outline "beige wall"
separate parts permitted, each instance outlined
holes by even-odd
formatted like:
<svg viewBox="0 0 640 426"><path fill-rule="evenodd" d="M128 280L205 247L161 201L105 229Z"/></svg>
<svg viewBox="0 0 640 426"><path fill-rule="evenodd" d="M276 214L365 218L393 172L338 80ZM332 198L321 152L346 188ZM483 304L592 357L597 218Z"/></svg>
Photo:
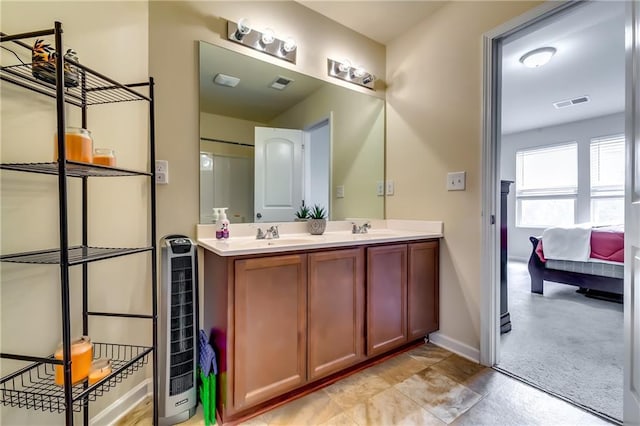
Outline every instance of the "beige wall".
<svg viewBox="0 0 640 426"><path fill-rule="evenodd" d="M387 179L395 180L395 195L387 198L386 217L437 220L444 221L444 240L441 247L440 330L443 335L476 349L480 348L481 206L481 166L482 144L481 136L482 80L482 34L536 6L539 2L512 1L472 2L451 2L439 9L430 17L387 46ZM446 172L467 171L466 191L447 192L445 188Z"/></svg>
<svg viewBox="0 0 640 426"><path fill-rule="evenodd" d="M0 6L2 31L9 34L52 28L56 19L64 24L64 45L76 49L81 63L122 82L148 81L148 5L142 2L12 2L2 0ZM1 350L5 352L44 356L53 353L61 339L60 270L58 266L47 266L1 263L0 267L1 325ZM2 171L0 197L1 210L0 235L3 254L57 247L59 243L57 177ZM147 208L149 200L148 178L89 179L89 236L92 246L142 246L149 245ZM53 160L53 135L56 124L54 100L2 82L1 89L1 162L45 162ZM100 311L151 313L150 263L148 255L136 255L90 264L90 309ZM95 147L111 147L115 149L119 166L143 170L148 168L148 104L140 102L89 107L88 128L92 131ZM94 341L151 345L151 321L94 318L90 320L90 335ZM64 416L57 414L44 414L40 411L2 407L1 425L63 424ZM70 244L81 243L80 181L72 178L69 187ZM81 335L81 267L72 267L71 272L72 336ZM141 371L90 405L91 417L110 404L146 376ZM69 106L67 124L81 126L79 108ZM2 375L26 364L3 360ZM14 45L15 52L24 52L23 60L30 62L30 50ZM2 65L15 59L12 54L2 49Z"/></svg>
<svg viewBox="0 0 640 426"><path fill-rule="evenodd" d="M343 220L348 217L357 218L383 218L384 214L383 196L376 196L376 182L384 180L384 101L375 97L355 94L333 84L322 88L292 108L272 120L269 124L275 127L300 128L304 129L326 118L332 113L332 161L331 216L332 220ZM335 188L340 185L344 186L345 198L336 198Z"/></svg>

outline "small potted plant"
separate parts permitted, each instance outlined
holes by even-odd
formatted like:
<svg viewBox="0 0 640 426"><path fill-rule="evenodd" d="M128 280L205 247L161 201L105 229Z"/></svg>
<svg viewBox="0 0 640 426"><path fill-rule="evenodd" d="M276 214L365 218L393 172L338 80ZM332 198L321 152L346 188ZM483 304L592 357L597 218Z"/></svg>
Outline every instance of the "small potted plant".
<svg viewBox="0 0 640 426"><path fill-rule="evenodd" d="M326 226L326 212L324 208L316 204L310 211L308 215L308 229L311 235L321 235L324 233Z"/></svg>
<svg viewBox="0 0 640 426"><path fill-rule="evenodd" d="M295 213L295 221L307 221L310 213L310 209L306 206L305 207L304 202L300 207Z"/></svg>

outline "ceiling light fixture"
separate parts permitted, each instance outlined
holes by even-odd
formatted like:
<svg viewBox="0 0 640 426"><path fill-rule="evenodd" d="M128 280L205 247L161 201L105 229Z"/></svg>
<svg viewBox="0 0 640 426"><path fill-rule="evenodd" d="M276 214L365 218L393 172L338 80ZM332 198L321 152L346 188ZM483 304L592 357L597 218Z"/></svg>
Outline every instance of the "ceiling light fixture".
<svg viewBox="0 0 640 426"><path fill-rule="evenodd" d="M521 57L519 61L527 67L532 68L536 68L544 65L548 63L554 55L556 53L556 49L552 47L542 47L528 52Z"/></svg>
<svg viewBox="0 0 640 426"><path fill-rule="evenodd" d="M365 87L374 90L375 76L367 71L361 66L352 66L351 62L347 59L343 59L339 61L327 58L327 63L328 75L339 79Z"/></svg>
<svg viewBox="0 0 640 426"><path fill-rule="evenodd" d="M227 36L229 40L259 51L287 61L296 64L296 59L297 45L293 38L289 37L283 40L276 37L274 30L267 28L262 32L251 28L248 20L244 18L237 23L231 21L227 21Z"/></svg>
<svg viewBox="0 0 640 426"><path fill-rule="evenodd" d="M223 74L220 73L215 75L214 79L214 83L215 83L222 86L232 87L236 87L240 81L240 79L236 77Z"/></svg>

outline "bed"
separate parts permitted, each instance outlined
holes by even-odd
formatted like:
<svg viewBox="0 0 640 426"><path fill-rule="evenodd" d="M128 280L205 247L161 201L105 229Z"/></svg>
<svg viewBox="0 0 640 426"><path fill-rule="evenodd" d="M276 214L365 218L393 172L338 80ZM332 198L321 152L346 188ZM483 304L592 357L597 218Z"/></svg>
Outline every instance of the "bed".
<svg viewBox="0 0 640 426"><path fill-rule="evenodd" d="M541 237L531 236L532 250L528 264L528 268L531 279L531 292L541 294L545 291L543 281L551 281L579 287L580 291L593 296L606 298L620 302L623 291L624 266L623 262L624 232L622 226L609 226L596 228L574 227L570 229L557 227L546 229ZM559 241L559 245L554 244Z"/></svg>

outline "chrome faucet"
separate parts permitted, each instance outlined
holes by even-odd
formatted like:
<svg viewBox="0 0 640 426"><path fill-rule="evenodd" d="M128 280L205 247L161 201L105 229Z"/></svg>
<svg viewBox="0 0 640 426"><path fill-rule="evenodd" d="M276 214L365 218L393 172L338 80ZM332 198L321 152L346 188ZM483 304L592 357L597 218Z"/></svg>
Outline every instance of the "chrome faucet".
<svg viewBox="0 0 640 426"><path fill-rule="evenodd" d="M279 234L278 225L274 225L267 229L267 235L271 234L271 238L276 239L280 238L279 237Z"/></svg>
<svg viewBox="0 0 640 426"><path fill-rule="evenodd" d="M359 226L354 223L352 223L352 233L355 234L366 234L367 230L371 228L371 224L369 222L365 222L362 226Z"/></svg>

